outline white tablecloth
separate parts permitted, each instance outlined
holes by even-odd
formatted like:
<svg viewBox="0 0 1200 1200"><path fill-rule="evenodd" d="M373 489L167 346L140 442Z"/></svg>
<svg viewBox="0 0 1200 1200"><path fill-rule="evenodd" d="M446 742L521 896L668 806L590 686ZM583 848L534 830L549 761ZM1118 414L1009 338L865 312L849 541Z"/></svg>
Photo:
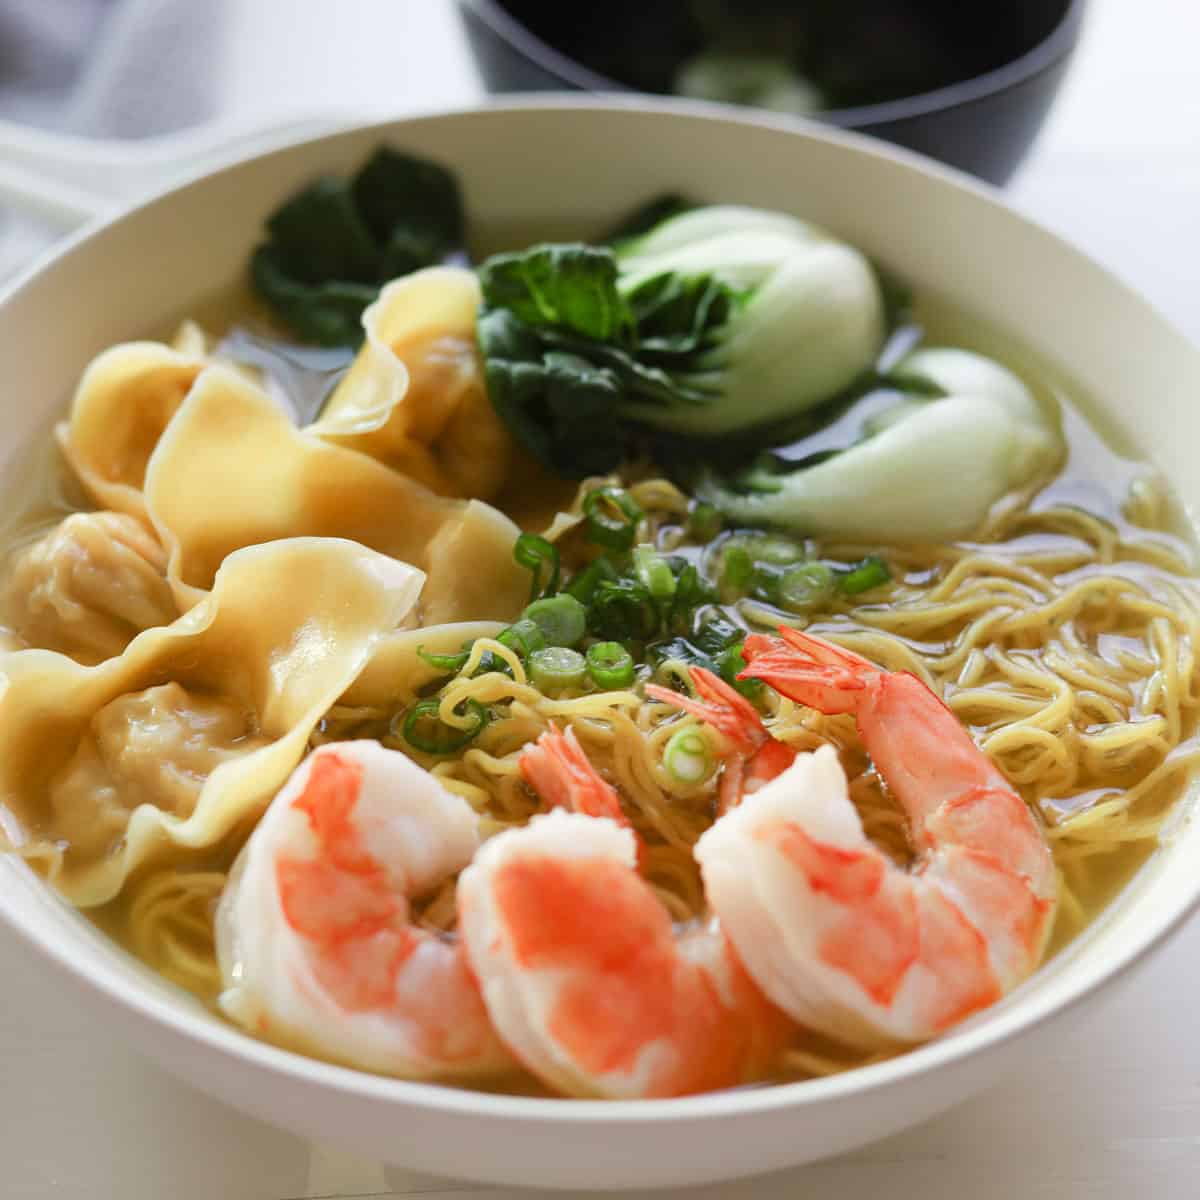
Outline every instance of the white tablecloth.
<svg viewBox="0 0 1200 1200"><path fill-rule="evenodd" d="M1200 921L1193 921L1139 978L1087 1024L1072 1028L1048 1060L936 1121L845 1157L765 1179L690 1191L687 1196L758 1200L817 1196L851 1200L922 1200L966 1195L975 1200L1194 1200L1200 1193L1200 1030L1193 1014L1200 987ZM37 966L0 931L0 1195L17 1200L267 1200L434 1195L450 1200L483 1192L350 1157L247 1120L172 1080L110 1037L85 1009L50 985ZM1188 0L1095 0L1073 75L1033 155L1011 190L1022 209L1071 237L1140 288L1193 337L1200 341L1200 91L1195 56L1200 40L1200 6ZM480 93L453 14L442 0L251 0L229 1L234 25L223 66L226 110L232 116L280 111L302 89L306 108L325 102L370 113L461 103ZM523 1193L502 1189L488 1192L498 1200Z"/></svg>

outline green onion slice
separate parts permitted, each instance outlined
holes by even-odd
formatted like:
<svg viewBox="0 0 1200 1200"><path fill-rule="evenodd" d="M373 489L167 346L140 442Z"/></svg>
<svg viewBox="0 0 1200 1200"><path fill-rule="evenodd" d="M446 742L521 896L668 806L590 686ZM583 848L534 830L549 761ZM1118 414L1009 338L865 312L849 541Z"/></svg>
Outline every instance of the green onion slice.
<svg viewBox="0 0 1200 1200"><path fill-rule="evenodd" d="M552 596L558 589L560 574L560 556L556 547L539 534L523 533L518 537L513 550L513 557L518 564L532 572L530 602L541 596Z"/></svg>
<svg viewBox="0 0 1200 1200"><path fill-rule="evenodd" d="M676 781L690 785L703 784L712 774L716 763L708 739L702 731L692 726L679 730L670 737L664 749L663 764L669 775Z"/></svg>
<svg viewBox="0 0 1200 1200"><path fill-rule="evenodd" d="M548 646L533 653L529 660L530 677L534 686L543 691L552 691L576 687L584 682L587 672L586 663L583 655L572 649L562 646Z"/></svg>
<svg viewBox="0 0 1200 1200"><path fill-rule="evenodd" d="M835 582L833 571L828 565L818 562L808 562L789 567L779 576L775 590L776 602L787 611L798 613L807 613L815 611L828 604L834 593Z"/></svg>
<svg viewBox="0 0 1200 1200"><path fill-rule="evenodd" d="M754 562L745 546L733 545L723 552L720 584L723 592L730 595L739 595L748 591L754 572Z"/></svg>
<svg viewBox="0 0 1200 1200"><path fill-rule="evenodd" d="M426 652L423 646L419 646L417 650L418 657L435 669L452 674L456 674L460 672L470 657L470 643L461 652L450 654L442 654Z"/></svg>
<svg viewBox="0 0 1200 1200"><path fill-rule="evenodd" d="M802 545L790 539L773 535L767 535L750 540L747 547L756 561L778 566L787 566L804 560L805 551Z"/></svg>
<svg viewBox="0 0 1200 1200"><path fill-rule="evenodd" d="M586 537L593 543L610 549L627 550L633 546L636 537L637 527L643 515L642 510L627 492L619 488L607 486L591 490L584 498L582 508L586 521Z"/></svg>
<svg viewBox="0 0 1200 1200"><path fill-rule="evenodd" d="M525 610L521 617L532 622L540 631L547 646L573 646L583 638L587 628L587 613L582 603L573 596L566 593L534 601Z"/></svg>
<svg viewBox="0 0 1200 1200"><path fill-rule="evenodd" d="M600 688L606 690L619 690L627 688L634 682L635 670L633 657L625 647L618 642L609 641L596 643L587 649L586 660L587 670L593 682Z"/></svg>
<svg viewBox="0 0 1200 1200"><path fill-rule="evenodd" d="M687 530L690 536L698 541L707 542L715 538L723 529L723 519L719 510L713 504L703 501L694 501L687 519Z"/></svg>
<svg viewBox="0 0 1200 1200"><path fill-rule="evenodd" d="M447 755L462 749L476 738L490 721L490 711L474 699L467 699L461 707L475 718L473 725L465 730L445 725L439 717L440 701L435 698L419 702L407 713L402 725L402 737L418 751L433 755Z"/></svg>
<svg viewBox="0 0 1200 1200"><path fill-rule="evenodd" d="M497 635L496 640L524 659L547 644L540 627L532 620L522 617Z"/></svg>
<svg viewBox="0 0 1200 1200"><path fill-rule="evenodd" d="M676 578L668 563L652 544L643 543L636 546L633 551L634 570L638 579L646 588L653 599L661 601L669 600L674 594L676 589Z"/></svg>
<svg viewBox="0 0 1200 1200"><path fill-rule="evenodd" d="M845 595L857 595L883 585L891 580L891 573L886 564L877 556L872 555L865 558L855 567L837 578L838 589Z"/></svg>

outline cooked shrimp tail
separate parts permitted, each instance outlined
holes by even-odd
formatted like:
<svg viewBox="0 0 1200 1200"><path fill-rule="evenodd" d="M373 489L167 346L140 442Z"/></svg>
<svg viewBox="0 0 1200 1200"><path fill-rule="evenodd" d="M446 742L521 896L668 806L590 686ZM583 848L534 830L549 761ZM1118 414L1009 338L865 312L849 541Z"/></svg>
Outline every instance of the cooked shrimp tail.
<svg viewBox="0 0 1200 1200"><path fill-rule="evenodd" d="M785 629L783 638L747 638L745 676L764 679L790 698L825 712L853 713L866 749L908 817L917 860L913 871L901 869L866 838L832 747L798 757L794 765L738 810L717 823L701 838L696 849L709 899L755 980L772 999L797 1020L854 1044L869 1045L927 1039L995 1001L1030 974L1042 956L1055 908L1055 875L1048 847L1029 809L943 703L913 675L883 671L867 660L805 634Z"/></svg>
<svg viewBox="0 0 1200 1200"><path fill-rule="evenodd" d="M519 761L519 768L526 782L548 806L561 808L591 816L611 818L619 824L628 825L628 820L622 809L618 793L591 765L571 728L562 731L552 725L535 743L524 750Z"/></svg>
<svg viewBox="0 0 1200 1200"><path fill-rule="evenodd" d="M769 735L758 712L748 700L716 675L702 667L693 667L689 672L697 696L692 697L655 684L648 684L644 690L647 696L689 713L718 731L724 737L741 753L748 754L757 749Z"/></svg>
<svg viewBox="0 0 1200 1200"><path fill-rule="evenodd" d="M715 923L677 934L665 908L636 870L636 846L632 833L609 820L555 810L489 840L459 879L459 921L470 960L494 1024L522 1063L551 1086L569 1095L614 1098L663 1097L737 1085L762 1076L791 1031L791 1024L760 994Z"/></svg>
<svg viewBox="0 0 1200 1200"><path fill-rule="evenodd" d="M719 677L702 667L693 667L690 673L697 697L691 697L651 683L645 689L647 696L673 706L694 716L720 733L725 741L724 766L720 785L719 812L724 813L786 769L795 758L795 751L789 746L773 738L752 703Z"/></svg>
<svg viewBox="0 0 1200 1200"><path fill-rule="evenodd" d="M326 744L312 753L274 799L245 848L222 897L218 914L219 949L226 986L220 1005L231 1018L270 1039L364 1069L418 1078L480 1076L512 1066L512 1060L493 1030L459 942L410 923L410 902L468 863L478 844L477 818L468 805L404 755L369 741Z"/></svg>

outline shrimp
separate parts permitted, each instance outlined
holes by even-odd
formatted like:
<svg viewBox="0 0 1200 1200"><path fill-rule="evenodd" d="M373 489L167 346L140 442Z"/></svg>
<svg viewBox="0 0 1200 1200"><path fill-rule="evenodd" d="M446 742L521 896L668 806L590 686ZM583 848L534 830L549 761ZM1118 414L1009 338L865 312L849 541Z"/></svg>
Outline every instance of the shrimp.
<svg viewBox="0 0 1200 1200"><path fill-rule="evenodd" d="M619 794L590 764L572 729L568 727L565 732L552 725L536 742L542 753L527 752L519 759L519 767L524 780L547 804L596 817L608 817L620 825L630 825L621 807Z"/></svg>
<svg viewBox="0 0 1200 1200"><path fill-rule="evenodd" d="M766 728L753 704L713 673L702 667L693 667L690 672L693 685L699 698L692 698L657 685L647 685L645 691L648 696L687 712L716 729L725 740L725 765L720 785L718 813L724 814L790 766L797 754L793 748L774 738Z"/></svg>
<svg viewBox="0 0 1200 1200"><path fill-rule="evenodd" d="M219 1004L234 1021L272 1040L368 1070L414 1078L480 1077L515 1066L489 1020L459 941L412 925L409 902L467 864L480 842L476 816L464 800L444 790L434 777L403 755L366 740L322 745L300 765L272 802L243 851L220 900L217 920L219 958L226 987Z"/></svg>
<svg viewBox="0 0 1200 1200"><path fill-rule="evenodd" d="M917 861L910 871L897 866L866 838L833 747L798 756L792 767L703 834L695 849L709 901L757 984L794 1020L851 1044L869 1047L926 1040L996 1001L1030 974L1041 959L1055 910L1057 880L1048 846L1026 805L943 703L913 675L883 671L860 656L786 628L781 640L757 635L746 639L747 677L763 679L790 698L826 713L851 713L880 773L908 816Z"/></svg>
<svg viewBox="0 0 1200 1200"><path fill-rule="evenodd" d="M637 846L633 832L610 818L585 815L587 798L577 794L570 813L558 809L488 840L458 881L459 926L494 1025L519 1059L546 1083L566 1094L610 1098L664 1097L732 1086L762 1077L794 1029L791 1022L769 1003L748 976L719 926L711 920L678 931L651 888L636 872ZM597 783L579 779L588 760L573 761L561 734L524 750L522 768L528 779L556 778L555 786L586 793Z"/></svg>

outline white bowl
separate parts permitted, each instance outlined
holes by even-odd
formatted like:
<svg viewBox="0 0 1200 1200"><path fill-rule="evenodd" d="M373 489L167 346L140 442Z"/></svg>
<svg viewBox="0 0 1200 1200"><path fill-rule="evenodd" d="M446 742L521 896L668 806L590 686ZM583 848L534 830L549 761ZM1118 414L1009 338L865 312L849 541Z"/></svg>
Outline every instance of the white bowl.
<svg viewBox="0 0 1200 1200"><path fill-rule="evenodd" d="M15 469L62 408L84 364L105 345L152 331L239 276L265 216L278 201L319 172L351 170L382 140L439 159L459 172L473 223L535 231L539 221L599 227L633 203L663 190L794 211L832 228L911 279L970 309L1066 370L1094 400L1106 423L1165 471L1190 511L1200 502L1194 449L1200 438L1200 354L1143 301L1075 250L1007 209L992 192L899 150L815 127L808 132L686 103L551 100L504 103L479 111L424 117L329 136L244 161L179 188L94 231L85 232L0 299L0 361L4 366L2 473ZM312 1061L253 1040L220 1021L113 945L15 860L0 861L0 912L30 948L56 968L59 980L133 1043L180 1077L256 1117L411 1168L478 1180L532 1185L619 1188L721 1180L798 1164L879 1138L940 1112L1041 1052L1058 1027L1163 941L1200 899L1200 826L1187 820L1097 923L1017 994L954 1034L889 1062L821 1081L663 1101L606 1103L512 1098L384 1079Z"/></svg>

